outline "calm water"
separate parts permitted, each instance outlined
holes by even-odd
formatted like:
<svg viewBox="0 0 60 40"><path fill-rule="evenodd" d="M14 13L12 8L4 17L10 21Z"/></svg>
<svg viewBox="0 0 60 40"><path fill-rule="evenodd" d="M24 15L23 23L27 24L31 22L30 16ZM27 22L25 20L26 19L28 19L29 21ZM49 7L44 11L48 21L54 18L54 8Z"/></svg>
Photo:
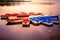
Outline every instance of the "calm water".
<svg viewBox="0 0 60 40"><path fill-rule="evenodd" d="M7 22L4 20L0 20L0 39L9 40L15 40L13 39L18 40L39 40L37 39L41 40L39 39L44 40L52 40L52 38L55 39L57 39L55 38L59 36L59 30L60 32L59 28L60 30L59 26L54 24L54 25L50 27L48 26L41 25L39 26L35 26L31 24L30 27L22 27L22 24L10 25L6 25Z"/></svg>

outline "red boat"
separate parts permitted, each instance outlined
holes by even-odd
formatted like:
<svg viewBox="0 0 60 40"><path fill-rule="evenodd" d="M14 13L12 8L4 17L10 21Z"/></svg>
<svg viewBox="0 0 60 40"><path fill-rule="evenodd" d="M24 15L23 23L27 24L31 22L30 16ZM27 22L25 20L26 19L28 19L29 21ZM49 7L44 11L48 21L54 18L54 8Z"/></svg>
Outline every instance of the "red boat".
<svg viewBox="0 0 60 40"><path fill-rule="evenodd" d="M11 16L13 15L9 13L8 13L4 15L8 17Z"/></svg>
<svg viewBox="0 0 60 40"><path fill-rule="evenodd" d="M18 13L14 13L10 16L17 16L21 14Z"/></svg>
<svg viewBox="0 0 60 40"><path fill-rule="evenodd" d="M38 13L30 12L29 17L29 18L34 17L42 16L42 13Z"/></svg>
<svg viewBox="0 0 60 40"><path fill-rule="evenodd" d="M15 23L22 22L22 18L17 18L15 19L8 19L7 22L10 23Z"/></svg>
<svg viewBox="0 0 60 40"><path fill-rule="evenodd" d="M4 15L1 15L1 19L8 19L9 16L12 16L12 14L8 13Z"/></svg>
<svg viewBox="0 0 60 40"><path fill-rule="evenodd" d="M28 17L26 18L22 21L22 26L30 26L30 20Z"/></svg>
<svg viewBox="0 0 60 40"><path fill-rule="evenodd" d="M35 15L35 12L30 12L29 15Z"/></svg>
<svg viewBox="0 0 60 40"><path fill-rule="evenodd" d="M19 14L18 17L29 17L29 14L28 14L24 12L20 12L20 16Z"/></svg>
<svg viewBox="0 0 60 40"><path fill-rule="evenodd" d="M1 15L1 19L7 19L9 18L5 15Z"/></svg>
<svg viewBox="0 0 60 40"><path fill-rule="evenodd" d="M30 12L29 15L42 15L42 13L40 13Z"/></svg>

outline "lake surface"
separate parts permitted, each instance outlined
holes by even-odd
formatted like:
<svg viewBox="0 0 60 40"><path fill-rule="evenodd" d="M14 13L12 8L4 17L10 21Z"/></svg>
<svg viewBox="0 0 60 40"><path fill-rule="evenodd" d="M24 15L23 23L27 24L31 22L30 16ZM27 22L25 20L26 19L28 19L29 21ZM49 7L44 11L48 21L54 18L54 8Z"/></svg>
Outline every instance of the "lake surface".
<svg viewBox="0 0 60 40"><path fill-rule="evenodd" d="M30 24L30 27L22 27L22 24L9 25L5 25L7 24L7 21L5 20L0 20L0 39L3 40L53 40L57 39L55 40L59 39L60 32L60 28L59 25L55 24L52 26L51 27L43 25L42 24L38 26L33 26L35 25Z"/></svg>

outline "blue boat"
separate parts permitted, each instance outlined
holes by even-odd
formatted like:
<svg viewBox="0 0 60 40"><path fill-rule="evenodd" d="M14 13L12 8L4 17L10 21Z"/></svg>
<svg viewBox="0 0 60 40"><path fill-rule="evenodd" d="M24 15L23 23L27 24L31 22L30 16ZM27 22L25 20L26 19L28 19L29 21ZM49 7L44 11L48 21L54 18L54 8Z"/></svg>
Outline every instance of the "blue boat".
<svg viewBox="0 0 60 40"><path fill-rule="evenodd" d="M32 22L35 24L39 24L40 22L38 21L40 20L35 17L31 17L30 20Z"/></svg>
<svg viewBox="0 0 60 40"><path fill-rule="evenodd" d="M59 21L58 16L39 16L35 17L31 17L30 20L35 24L42 22L44 24L49 25L53 25L53 23L59 23Z"/></svg>
<svg viewBox="0 0 60 40"><path fill-rule="evenodd" d="M52 19L50 16L47 16L46 19L47 19L47 23L45 24L52 25L53 24Z"/></svg>
<svg viewBox="0 0 60 40"><path fill-rule="evenodd" d="M59 19L58 16L51 16L53 23L59 23Z"/></svg>
<svg viewBox="0 0 60 40"><path fill-rule="evenodd" d="M37 19L40 19L38 20L44 24L48 25L52 25L53 23L52 22L52 18L48 16L45 16L41 17L37 17Z"/></svg>
<svg viewBox="0 0 60 40"><path fill-rule="evenodd" d="M37 20L38 18L40 22L46 22L46 17L37 17Z"/></svg>

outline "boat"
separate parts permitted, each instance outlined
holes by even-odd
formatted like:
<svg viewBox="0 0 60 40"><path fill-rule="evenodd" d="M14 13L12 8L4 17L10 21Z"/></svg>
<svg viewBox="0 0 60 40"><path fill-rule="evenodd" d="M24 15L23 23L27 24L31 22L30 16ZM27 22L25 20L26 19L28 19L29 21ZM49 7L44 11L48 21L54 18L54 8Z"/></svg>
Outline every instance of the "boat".
<svg viewBox="0 0 60 40"><path fill-rule="evenodd" d="M44 18L43 21L44 19L43 23L50 26L51 25L53 25L52 18L50 16L46 16L45 20ZM44 21L45 21L45 22L44 23Z"/></svg>
<svg viewBox="0 0 60 40"><path fill-rule="evenodd" d="M29 17L29 14L28 14L24 12L20 12L20 14L16 16L19 17Z"/></svg>
<svg viewBox="0 0 60 40"><path fill-rule="evenodd" d="M52 19L48 16L43 16L41 17L42 16L36 18L39 19L40 22L46 25L52 25L53 24Z"/></svg>
<svg viewBox="0 0 60 40"><path fill-rule="evenodd" d="M7 19L9 18L5 15L1 15L1 19Z"/></svg>
<svg viewBox="0 0 60 40"><path fill-rule="evenodd" d="M9 13L8 13L4 15L1 15L1 19L9 19L7 18L13 15Z"/></svg>
<svg viewBox="0 0 60 40"><path fill-rule="evenodd" d="M30 20L34 25L36 25L40 24L39 18L38 20L36 17L31 17Z"/></svg>
<svg viewBox="0 0 60 40"><path fill-rule="evenodd" d="M17 18L15 19L8 19L7 22L10 23L21 23L22 22L22 18Z"/></svg>
<svg viewBox="0 0 60 40"><path fill-rule="evenodd" d="M58 16L51 16L51 17L53 21L53 23L59 23L59 20Z"/></svg>
<svg viewBox="0 0 60 40"><path fill-rule="evenodd" d="M26 27L29 26L30 26L30 20L27 16L27 18L24 18L22 22L22 26Z"/></svg>

